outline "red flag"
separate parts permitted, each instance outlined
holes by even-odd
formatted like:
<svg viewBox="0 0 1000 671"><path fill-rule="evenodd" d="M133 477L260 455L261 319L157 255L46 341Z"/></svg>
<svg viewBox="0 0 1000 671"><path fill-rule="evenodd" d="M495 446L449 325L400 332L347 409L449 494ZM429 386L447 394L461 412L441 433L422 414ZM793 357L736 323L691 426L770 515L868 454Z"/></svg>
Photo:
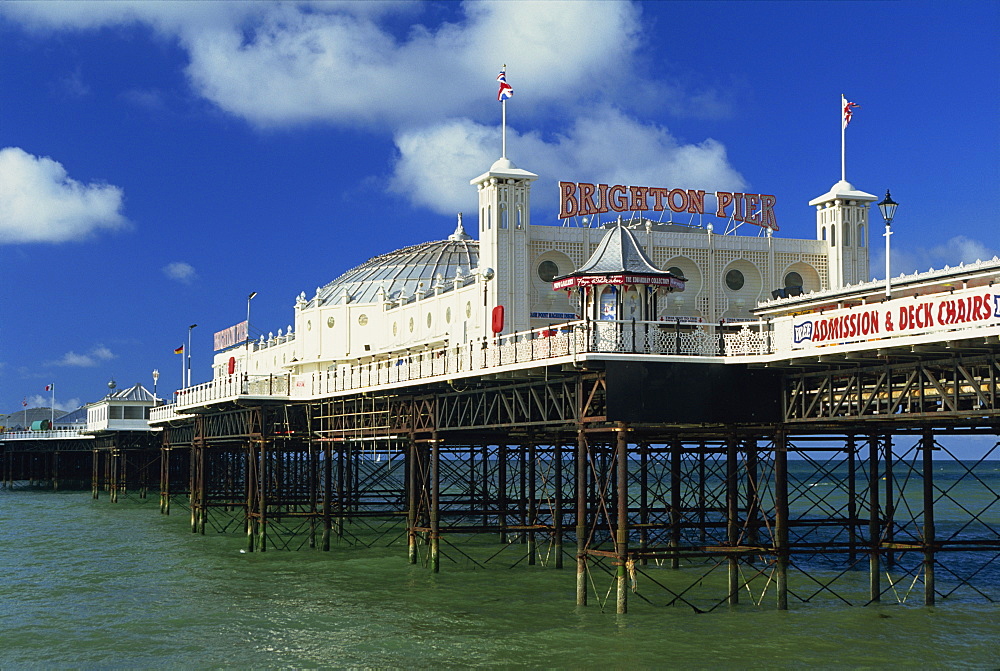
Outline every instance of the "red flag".
<svg viewBox="0 0 1000 671"><path fill-rule="evenodd" d="M45 391L52 391L53 387L54 386L50 384L45 386Z"/></svg>
<svg viewBox="0 0 1000 671"><path fill-rule="evenodd" d="M852 108L861 106L842 98L844 103L843 112L843 128L847 129L846 128L850 122L852 118L853 114Z"/></svg>
<svg viewBox="0 0 1000 671"><path fill-rule="evenodd" d="M505 101L513 96L513 90L506 80L505 64L497 77L499 84L498 96L497 97L498 101Z"/></svg>

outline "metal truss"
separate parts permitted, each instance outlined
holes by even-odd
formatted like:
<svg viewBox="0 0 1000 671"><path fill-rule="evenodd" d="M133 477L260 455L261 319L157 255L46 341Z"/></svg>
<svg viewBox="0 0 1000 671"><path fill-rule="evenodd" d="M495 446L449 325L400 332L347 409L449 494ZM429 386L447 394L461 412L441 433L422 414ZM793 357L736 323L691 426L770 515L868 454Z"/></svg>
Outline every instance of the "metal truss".
<svg viewBox="0 0 1000 671"><path fill-rule="evenodd" d="M869 419L894 420L932 419L937 420L981 418L985 416L1000 417L1000 360L996 353L957 356L931 361L894 361L883 365L863 366L787 374L784 398L784 419L788 423Z"/></svg>

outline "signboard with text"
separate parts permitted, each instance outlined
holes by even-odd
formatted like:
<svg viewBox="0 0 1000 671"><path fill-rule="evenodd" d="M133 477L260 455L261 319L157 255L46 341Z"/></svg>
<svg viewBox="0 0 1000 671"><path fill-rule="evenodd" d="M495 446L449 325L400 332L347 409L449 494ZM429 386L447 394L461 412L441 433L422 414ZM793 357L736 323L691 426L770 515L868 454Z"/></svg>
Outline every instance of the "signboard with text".
<svg viewBox="0 0 1000 671"><path fill-rule="evenodd" d="M865 305L798 316L789 320L792 350L834 344L844 344L902 336L917 335L945 330L973 329L1000 325L1000 295L990 286L946 293L896 299L884 303Z"/></svg>
<svg viewBox="0 0 1000 671"><path fill-rule="evenodd" d="M675 213L705 214L705 197L710 194L716 200L715 217L747 223L778 231L774 210L776 199L774 195L718 191L710 192L689 189L564 182L559 183L560 193L559 219L613 212L621 213L646 211L661 212L669 210Z"/></svg>
<svg viewBox="0 0 1000 671"><path fill-rule="evenodd" d="M227 328L214 334L214 350L218 351L226 349L238 344L244 343L247 339L248 335L248 322L244 321Z"/></svg>

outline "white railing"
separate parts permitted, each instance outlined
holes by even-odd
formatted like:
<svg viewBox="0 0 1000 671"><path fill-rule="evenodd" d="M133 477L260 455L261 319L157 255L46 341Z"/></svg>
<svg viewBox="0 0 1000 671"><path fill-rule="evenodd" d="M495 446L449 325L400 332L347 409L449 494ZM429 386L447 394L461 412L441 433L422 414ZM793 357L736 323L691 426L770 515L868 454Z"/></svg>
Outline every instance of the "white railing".
<svg viewBox="0 0 1000 671"><path fill-rule="evenodd" d="M415 380L475 372L588 353L645 354L688 356L718 356L722 347L729 354L757 352L765 335L757 332L750 336L727 333L721 341L718 326L699 324L695 327L665 322L615 321L575 321L558 325L478 340L458 346L437 349L353 365L345 364L328 371L295 375L227 376L175 392L175 403L151 409L150 419L153 423L167 421L185 415L183 410L241 396L306 398L344 391L404 383ZM750 329L744 326L740 334Z"/></svg>
<svg viewBox="0 0 1000 671"><path fill-rule="evenodd" d="M622 321L576 321L528 331L477 340L470 343L357 364L344 364L325 372L242 377L228 376L176 392L175 404L151 409L151 422L167 421L187 409L240 396L291 398L312 398L339 392L399 384L435 377L442 378L584 354L667 355L686 357L767 357L775 359L926 341L1000 335L1000 298L982 288L891 301L845 309L804 314L739 325L687 324L664 322Z"/></svg>
<svg viewBox="0 0 1000 671"><path fill-rule="evenodd" d="M92 437L79 430L51 430L47 431L13 431L0 433L0 442L7 440L28 440L51 439L86 438Z"/></svg>

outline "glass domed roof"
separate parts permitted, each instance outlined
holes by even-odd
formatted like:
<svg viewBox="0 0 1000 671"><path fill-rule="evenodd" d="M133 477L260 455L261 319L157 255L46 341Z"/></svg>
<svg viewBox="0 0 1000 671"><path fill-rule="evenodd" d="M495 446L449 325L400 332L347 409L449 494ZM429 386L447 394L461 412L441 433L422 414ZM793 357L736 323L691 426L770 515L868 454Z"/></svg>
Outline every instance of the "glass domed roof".
<svg viewBox="0 0 1000 671"><path fill-rule="evenodd" d="M380 301L383 289L388 299L411 298L418 290L430 293L435 283L444 282L447 288L451 288L451 282L458 275L470 276L472 270L478 266L479 243L466 233L460 217L455 232L445 240L427 242L407 247L375 257L348 271L319 290L312 305L343 303L345 290L351 303L371 303Z"/></svg>

